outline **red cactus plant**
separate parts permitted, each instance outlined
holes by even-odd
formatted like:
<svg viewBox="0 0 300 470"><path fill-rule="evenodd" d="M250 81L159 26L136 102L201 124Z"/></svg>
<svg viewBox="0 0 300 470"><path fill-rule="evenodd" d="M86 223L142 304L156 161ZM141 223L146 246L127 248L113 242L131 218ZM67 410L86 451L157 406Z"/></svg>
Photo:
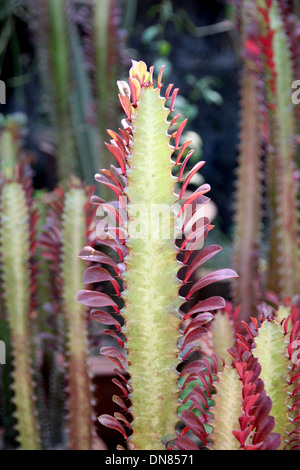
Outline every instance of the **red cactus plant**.
<svg viewBox="0 0 300 470"><path fill-rule="evenodd" d="M98 290L81 290L78 295L78 301L92 308L90 316L115 326L122 335L118 340L121 345L121 350L114 347L102 347L101 354L111 358L119 367L120 380L115 380L124 396L131 399L130 413L122 397L115 398L125 414L117 413L114 417L106 415L99 417L102 424L117 429L127 438L126 426L130 429L130 443L136 449L165 449L167 444L174 436L177 421L178 395L178 381L179 350L185 358L192 352L196 342L203 333L203 324L210 320L212 315L206 312L224 307L224 299L217 297L201 300L185 315L179 310L183 300L178 293L183 285L189 286L186 300L190 299L206 286L217 281L236 276L234 271L226 269L210 273L191 286L189 277L207 260L221 250L219 246L207 247L193 255L212 228L209 219L203 215L208 198L204 195L211 189L206 183L186 197L186 191L193 176L204 165L203 161L198 162L187 175L183 172L193 152L188 150L189 141L181 144L180 139L187 120L182 121L176 131L168 132L180 115L168 121L168 115L173 111L178 88L172 90L173 84L166 87L165 95L161 97L163 67L159 73L156 88L153 79L153 67L148 71L145 63L133 61L128 82L119 82L119 98L126 115L119 133L109 130L111 141L107 146L119 164L103 170L94 178L112 190L118 200L108 203L94 197L92 201L101 209L110 213L118 223L105 225L102 221L98 227L98 242L112 248L118 258L113 259L102 252L86 246L80 255L83 259L99 263L91 282L98 282L110 279L116 290L116 296L120 295L116 280L122 285L124 306L121 311L113 298ZM104 307L123 317L125 323L123 327L111 317ZM178 270L189 263L183 283L177 277ZM194 314L198 314L188 326L180 331L181 322ZM172 169L179 166L179 178L172 177ZM111 269L111 276L102 270L102 263ZM151 225L154 210L160 212ZM179 255L183 255L183 262L178 261ZM178 248L175 240L181 238ZM177 183L180 187L173 192Z"/></svg>
<svg viewBox="0 0 300 470"><path fill-rule="evenodd" d="M279 449L290 450L299 448L299 354L300 334L299 309L295 304L291 307L282 306L276 311L266 305L261 305L259 318L251 318L250 324L243 321L235 324L235 344L227 349L232 357L231 363L223 361L223 368L218 367L218 356L212 353L211 358L192 362L181 372L185 378L183 388L194 384L190 393L186 395L184 401L187 405L180 415L185 425L180 435L173 444L174 449L195 448L195 442L200 447L207 447L217 450L274 450ZM225 311L222 315L229 316Z"/></svg>

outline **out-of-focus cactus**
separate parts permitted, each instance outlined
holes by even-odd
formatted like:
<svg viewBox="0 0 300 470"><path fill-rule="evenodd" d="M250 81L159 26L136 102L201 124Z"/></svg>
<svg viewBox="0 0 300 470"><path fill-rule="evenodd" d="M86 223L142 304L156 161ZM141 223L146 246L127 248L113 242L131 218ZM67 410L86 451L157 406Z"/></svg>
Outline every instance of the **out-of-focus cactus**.
<svg viewBox="0 0 300 470"><path fill-rule="evenodd" d="M262 111L263 95L263 85L261 77L262 64L261 62L259 42L257 30L256 10L254 2L245 0L240 4L242 50L243 66L241 81L241 124L237 184L235 216L235 224L236 228L233 247L233 262L235 270L239 273L239 278L233 280L233 294L235 303L241 307L240 314L242 319L248 319L255 311L256 306L260 298L261 288L259 284L259 258L261 254L262 197L262 149L263 115Z"/></svg>
<svg viewBox="0 0 300 470"><path fill-rule="evenodd" d="M121 4L120 0L104 0L100 2L94 2L93 9L93 36L95 56L95 84L98 106L97 110L99 127L102 139L104 140L107 128L114 129L118 125L120 112L117 94L116 82L123 72L122 67L124 51L123 43L124 33L121 29ZM102 163L108 169L111 162L112 164L111 155L104 145L102 149L103 156Z"/></svg>
<svg viewBox="0 0 300 470"><path fill-rule="evenodd" d="M267 278L268 288L278 294L282 299L296 294L300 284L299 219L297 196L297 181L295 171L295 108L291 100L290 90L293 79L293 71L292 58L281 12L276 0L258 0L259 21L261 25L265 75L268 119L267 173L267 181L271 228L270 251Z"/></svg>
<svg viewBox="0 0 300 470"><path fill-rule="evenodd" d="M7 421L6 435L11 434L10 426L14 426L17 432L16 438L22 449L37 450L40 446L40 441L37 418L37 409L35 397L34 376L32 369L33 349L32 326L35 304L36 278L35 249L36 245L35 234L35 227L37 219L37 214L32 201L32 190L30 181L23 171L25 167L20 157L20 122L12 117L8 117L5 125L0 135L1 161L1 183L0 238L1 300L2 309L1 332L8 342L7 348L9 352L8 363L3 372L3 384L4 404L7 412L10 407L8 400L13 403L12 413L14 417L4 416ZM7 377L7 371L11 372L11 377ZM13 395L9 391L9 387L13 389Z"/></svg>
<svg viewBox="0 0 300 470"><path fill-rule="evenodd" d="M234 281L234 295L236 304L241 304L241 317L247 319L255 313L255 305L265 293L267 289L274 292L282 299L296 295L300 284L299 210L297 197L296 146L296 106L292 104L291 91L295 70L295 55L292 51L291 37L288 32L289 9L284 0L258 0L254 2L244 1L237 2L240 22L244 26L242 36L244 43L244 75L242 87L242 120L241 149L239 167L234 257L235 267L240 275L239 281ZM267 226L263 241L267 249L267 267L263 276L259 269L258 258L263 255L260 247L261 225L266 221ZM262 202L262 193L266 193L266 200ZM261 180L261 167L265 170ZM266 210L263 216L262 205Z"/></svg>
<svg viewBox="0 0 300 470"><path fill-rule="evenodd" d="M54 300L56 304L56 315L60 316L60 324L63 330L56 333L61 336L59 340L63 347L67 388L67 399L69 446L70 450L89 450L93 448L94 426L93 419L92 384L88 366L87 323L86 309L76 301L76 294L83 285L84 264L78 255L83 244L91 241L91 212L87 204L89 193L79 182L74 181L68 190L64 191L59 188L49 210L44 231L39 240L44 258L50 260L50 268L53 274L54 291Z"/></svg>
<svg viewBox="0 0 300 470"><path fill-rule="evenodd" d="M85 63L83 49L78 30L74 20L75 7L72 2L60 0L40 0L29 2L32 28L39 59L40 70L44 86L44 90L48 100L49 114L54 132L54 138L57 148L56 154L57 160L57 176L59 181L67 181L70 174L75 172L89 182L93 181L93 175L101 161L99 154L97 131L95 126L92 122L91 113L93 98L92 89Z"/></svg>

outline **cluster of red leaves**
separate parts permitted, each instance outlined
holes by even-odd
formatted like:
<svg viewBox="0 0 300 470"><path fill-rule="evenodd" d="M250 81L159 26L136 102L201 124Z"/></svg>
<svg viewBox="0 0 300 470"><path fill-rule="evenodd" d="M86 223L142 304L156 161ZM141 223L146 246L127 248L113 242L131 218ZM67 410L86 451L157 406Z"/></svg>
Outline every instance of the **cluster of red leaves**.
<svg viewBox="0 0 300 470"><path fill-rule="evenodd" d="M263 321L273 321L275 310L266 305L261 305L259 318L251 318L249 325L243 321L236 324L236 346L228 350L233 358L231 367L235 368L242 383L242 397L243 405L242 414L239 419L240 429L232 430L233 435L239 441L241 450L276 450L281 446L282 438L279 434L272 432L275 426L275 421L272 415L272 400L267 396L262 379L260 378L261 368L257 358L253 358L252 351L254 340L258 333ZM218 379L217 357L212 355L211 362L207 359L198 360L191 363L184 369L183 374L187 376L183 385L183 389L190 383L200 379L203 386L195 385L183 402L191 401L190 409L182 411L181 416L185 426L171 448L182 450L194 450L199 449L198 444L202 447L208 445L214 437L208 433L203 424L211 422L211 410L208 403L208 397L213 399L214 385ZM292 429L286 437L286 447L292 450L300 449L300 429L298 425L300 418L300 371L298 363L294 363L287 373L287 385L294 386L290 398L291 402L290 411L295 414L291 420ZM287 360L292 358L294 351L294 342L299 340L300 334L300 311L298 305L291 305L287 298L285 304L290 307L290 313L287 318L282 321L283 331L287 338ZM233 317L231 309L227 306L228 314ZM200 411L200 417L195 414L195 410ZM191 438L186 434L190 432ZM272 301L276 300L272 295ZM238 313L238 309L234 312Z"/></svg>

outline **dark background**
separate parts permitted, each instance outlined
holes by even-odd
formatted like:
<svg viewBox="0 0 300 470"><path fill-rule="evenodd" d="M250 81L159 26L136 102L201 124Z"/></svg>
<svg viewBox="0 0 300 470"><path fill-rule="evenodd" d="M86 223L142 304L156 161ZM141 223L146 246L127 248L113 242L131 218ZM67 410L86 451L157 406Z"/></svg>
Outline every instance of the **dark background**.
<svg viewBox="0 0 300 470"><path fill-rule="evenodd" d="M238 135L238 113L239 73L240 63L237 52L238 37L234 24L223 32L214 32L213 27L199 36L199 29L196 34L193 28L222 24L228 17L228 7L223 0L180 0L170 1L140 0L134 1L126 0L124 4L124 18L127 10L127 35L128 63L130 67L129 57L146 62L148 66L166 58L172 67L170 81L180 88L180 95L184 97L192 107L193 113L190 117L188 129L197 132L201 137L203 143L201 158L207 162L202 171L204 178L212 187L211 197L218 207L218 216L215 223L225 235L231 236L232 232L234 170L236 166ZM53 189L56 183L51 166L51 160L45 164L45 155L39 153L36 144L36 135L43 127L44 117L40 108L41 88L36 53L26 18L18 16L15 21L17 35L19 46L19 57L15 57L15 43L8 44L2 68L1 79L7 83L8 98L4 113L23 111L28 117L28 130L26 140L26 146L29 150L37 153L36 162L34 166L35 175L34 180L36 188ZM222 97L222 103L216 104L207 101L201 96L193 95L193 88L187 81L187 74L196 82L205 77L214 77L217 83L216 90ZM154 14L156 5L168 5L171 12L163 24L158 13ZM160 33L147 43L144 38L146 29L158 25L162 28ZM11 86L11 78L22 72L25 78L21 86ZM169 49L164 56L158 45L158 41L165 41Z"/></svg>

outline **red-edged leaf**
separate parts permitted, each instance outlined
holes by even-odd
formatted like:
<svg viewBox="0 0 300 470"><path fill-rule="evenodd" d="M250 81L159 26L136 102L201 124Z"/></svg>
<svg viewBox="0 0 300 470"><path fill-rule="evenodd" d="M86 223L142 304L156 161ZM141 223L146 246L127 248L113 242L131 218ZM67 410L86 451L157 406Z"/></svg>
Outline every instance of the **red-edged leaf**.
<svg viewBox="0 0 300 470"><path fill-rule="evenodd" d="M109 265L113 267L117 275L121 274L120 273L120 270L117 264L108 256L100 252L89 246L86 246L80 251L79 256L83 260L92 262L96 262Z"/></svg>
<svg viewBox="0 0 300 470"><path fill-rule="evenodd" d="M196 283L195 284L190 290L186 298L188 301L192 295L197 291L213 283L222 281L226 279L235 278L239 277L238 276L236 272L230 269L223 269L216 271L205 276Z"/></svg>
<svg viewBox="0 0 300 470"><path fill-rule="evenodd" d="M169 84L166 90L165 97L166 100L168 100L172 89L174 85L175 84Z"/></svg>
<svg viewBox="0 0 300 470"><path fill-rule="evenodd" d="M124 402L119 396L115 395L112 397L112 401L115 403L119 406L126 411L128 410L128 408Z"/></svg>
<svg viewBox="0 0 300 470"><path fill-rule="evenodd" d="M114 131L113 130L107 129L107 132L110 136L122 150L125 155L126 153L126 149L122 138Z"/></svg>
<svg viewBox="0 0 300 470"><path fill-rule="evenodd" d="M159 73L157 81L158 88L161 88L162 84L163 83L161 83L164 70L166 66L164 65L162 65L162 66Z"/></svg>
<svg viewBox="0 0 300 470"><path fill-rule="evenodd" d="M114 378L113 377L112 381L114 384L118 386L123 393L126 398L128 397L128 391L125 387L118 379Z"/></svg>
<svg viewBox="0 0 300 470"><path fill-rule="evenodd" d="M141 88L139 81L135 78L131 77L129 77L129 84L131 93L131 97L134 108L135 107L137 106L137 101L139 100Z"/></svg>
<svg viewBox="0 0 300 470"><path fill-rule="evenodd" d="M101 424L111 429L113 429L121 433L127 441L127 435L125 430L121 423L115 418L109 415L105 414L101 416L98 419Z"/></svg>
<svg viewBox="0 0 300 470"><path fill-rule="evenodd" d="M105 325L115 326L119 332L121 330L121 326L119 322L119 321L112 317L109 313L99 310L91 310L90 314L90 318L104 325Z"/></svg>
<svg viewBox="0 0 300 470"><path fill-rule="evenodd" d="M117 186L109 181L105 176L98 174L95 175L95 180L100 183L103 184L112 190L120 201L124 209L125 205L123 204L122 203L123 197L123 193L121 189Z"/></svg>
<svg viewBox="0 0 300 470"><path fill-rule="evenodd" d="M184 194L186 189L194 175L200 170L205 163L204 161L200 161L191 169L183 184L181 189L180 196L178 197L182 198Z"/></svg>
<svg viewBox="0 0 300 470"><path fill-rule="evenodd" d="M185 170L187 164L190 159L194 153L194 150L190 150L186 156L182 164L181 165L178 177L178 181L181 181L182 179L183 174Z"/></svg>
<svg viewBox="0 0 300 470"><path fill-rule="evenodd" d="M184 422L187 427L206 445L207 434L203 425L198 417L191 411L187 410L183 410L181 414L181 418Z"/></svg>
<svg viewBox="0 0 300 470"><path fill-rule="evenodd" d="M258 426L253 439L253 444L256 444L260 442L264 442L265 440L268 436L273 430L275 426L275 420L273 416L268 416L261 425Z"/></svg>
<svg viewBox="0 0 300 470"><path fill-rule="evenodd" d="M206 184L204 184L198 188L194 193L185 200L180 209L178 213L178 217L180 217L186 208L188 206L200 196L209 192L211 188L210 185Z"/></svg>
<svg viewBox="0 0 300 470"><path fill-rule="evenodd" d="M188 268L184 279L184 284L194 272L206 262L222 250L222 248L218 245L213 245L206 247L197 255Z"/></svg>
<svg viewBox="0 0 300 470"><path fill-rule="evenodd" d="M112 337L117 340L121 347L123 348L124 346L124 342L116 332L110 329L106 329L102 332L105 334Z"/></svg>
<svg viewBox="0 0 300 470"><path fill-rule="evenodd" d="M124 259L126 255L127 257L128 252L128 248L121 243L111 239L107 239L107 237L105 240L101 239L102 240L98 240L100 244L107 246L108 246L114 250L119 256L121 263Z"/></svg>
<svg viewBox="0 0 300 470"><path fill-rule="evenodd" d="M210 220L208 218L204 217L199 223L200 227L194 230L192 229L185 239L181 245L179 249L179 251L183 251L185 249L189 250L193 250L197 249L198 245L204 242L205 236L206 228L208 228L210 224Z"/></svg>
<svg viewBox="0 0 300 470"><path fill-rule="evenodd" d="M184 129L185 126L188 120L187 118L183 121L182 121L178 127L175 137L175 149L176 151L179 147L179 144L180 138Z"/></svg>
<svg viewBox="0 0 300 470"><path fill-rule="evenodd" d="M198 446L196 445L194 441L193 441L189 438L185 436L181 436L175 440L175 445L178 450L184 450L182 451L189 450L199 450Z"/></svg>
<svg viewBox="0 0 300 470"><path fill-rule="evenodd" d="M124 422L127 427L130 427L130 423L125 417L122 413L118 412L115 412L114 415L115 418L120 421Z"/></svg>
<svg viewBox="0 0 300 470"><path fill-rule="evenodd" d="M202 301L198 302L196 305L191 308L184 318L185 319L194 314L201 312L207 312L207 316L208 320L206 322L204 319L203 323L206 323L210 321L213 317L213 315L209 314L208 311L214 310L218 310L224 308L226 304L225 300L222 297L218 296L214 296L216 297L211 297Z"/></svg>
<svg viewBox="0 0 300 470"><path fill-rule="evenodd" d="M177 95L179 91L179 88L178 88L174 89L174 90L171 96L170 112L174 111L175 100Z"/></svg>
<svg viewBox="0 0 300 470"><path fill-rule="evenodd" d="M121 103L123 109L126 115L129 120L131 119L131 116L132 108L130 100L127 96L119 94L119 99Z"/></svg>
<svg viewBox="0 0 300 470"><path fill-rule="evenodd" d="M205 319L205 321L197 316L191 320L188 325L184 331L184 334L187 334L189 330L194 329L192 328L197 328L203 325L204 324L206 324L213 319L213 315L212 315L208 312L205 313L209 314L209 320ZM201 315L198 316L201 317Z"/></svg>
<svg viewBox="0 0 300 470"><path fill-rule="evenodd" d="M124 184L124 183L120 177L124 175L121 174L121 169L119 168L117 168L112 165L111 164L111 168L115 170L114 171L107 169L103 169L99 171L105 176L105 177L110 178L113 183L114 183L122 192L126 184ZM103 203L106 203L106 201L103 201ZM118 174L116 174L117 172L118 170Z"/></svg>
<svg viewBox="0 0 300 470"><path fill-rule="evenodd" d="M118 146L110 144L107 144L105 141L105 144L108 149L113 155L116 159L121 168L122 174L125 174L126 170L126 159L125 161L126 156L123 152Z"/></svg>
<svg viewBox="0 0 300 470"><path fill-rule="evenodd" d="M178 165L180 164L180 161L185 151L192 142L192 140L187 140L189 141L185 141L181 148L179 153L176 159L176 160L175 164ZM178 115L179 118L182 115ZM173 122L172 120L171 125Z"/></svg>
<svg viewBox="0 0 300 470"><path fill-rule="evenodd" d="M119 294L120 296L120 288L118 283L116 279L113 277L111 275L107 270L101 267L96 265L97 266L92 266L86 269L83 276L83 283L86 284L98 283L108 281L112 284L118 296Z"/></svg>
<svg viewBox="0 0 300 470"><path fill-rule="evenodd" d="M119 313L119 308L115 302L107 295L101 292L88 290L82 290L78 292L77 297L78 302L86 306L91 307L105 307L109 306L113 307L116 312Z"/></svg>
<svg viewBox="0 0 300 470"><path fill-rule="evenodd" d="M182 350L183 350L188 346L190 347L195 344L193 343L199 344L199 340L207 331L205 328L201 327L198 328L193 330L188 333L186 337L182 346Z"/></svg>

